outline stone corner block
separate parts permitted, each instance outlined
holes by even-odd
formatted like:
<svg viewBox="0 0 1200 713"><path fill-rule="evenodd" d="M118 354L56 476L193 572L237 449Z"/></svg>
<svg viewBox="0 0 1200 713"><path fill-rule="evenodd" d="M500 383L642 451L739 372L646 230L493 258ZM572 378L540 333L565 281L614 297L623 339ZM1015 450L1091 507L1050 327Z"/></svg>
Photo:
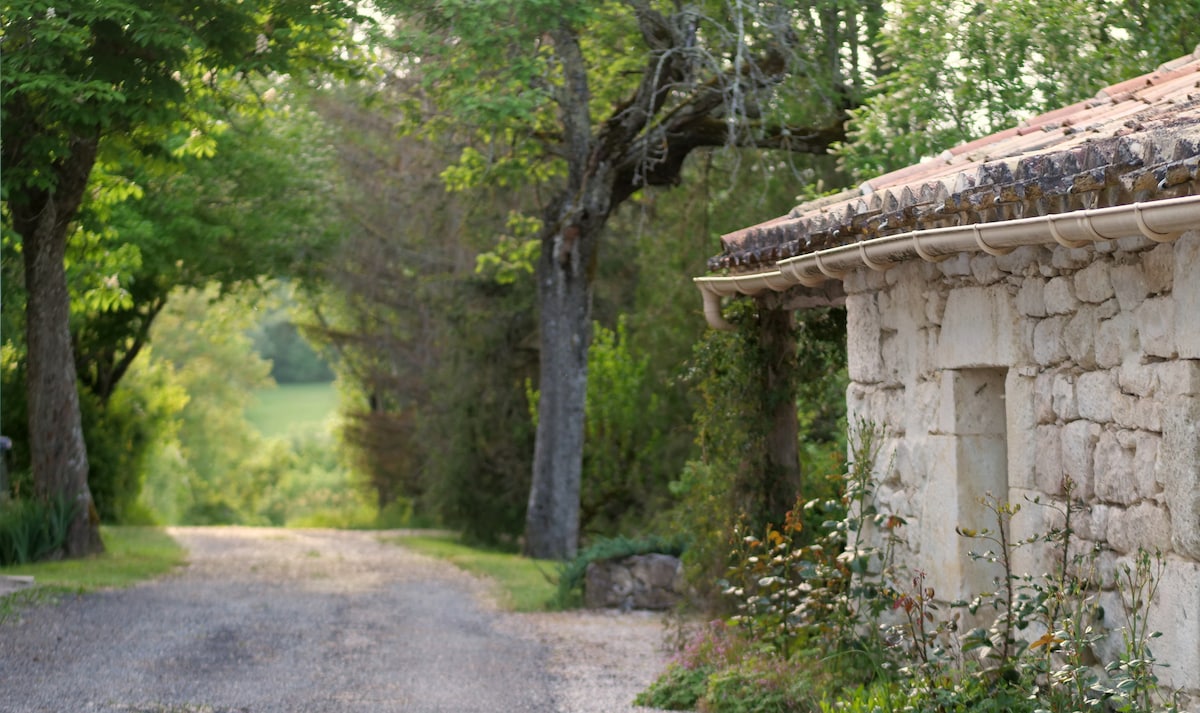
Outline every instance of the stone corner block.
<svg viewBox="0 0 1200 713"><path fill-rule="evenodd" d="M1024 362L1020 324L1013 297L1005 283L986 287L971 287L952 290L948 296L942 323L941 339L935 357L935 366L939 368L1000 367Z"/></svg>
<svg viewBox="0 0 1200 713"><path fill-rule="evenodd" d="M1175 302L1174 323L1176 346L1181 357L1200 360L1200 328L1197 321L1200 314L1200 232L1191 232L1175 242L1174 283L1172 295Z"/></svg>
<svg viewBox="0 0 1200 713"><path fill-rule="evenodd" d="M1172 540L1176 552L1200 561L1200 396L1176 396L1168 399L1162 412L1162 435L1157 454L1156 479L1164 488L1165 500L1171 512Z"/></svg>

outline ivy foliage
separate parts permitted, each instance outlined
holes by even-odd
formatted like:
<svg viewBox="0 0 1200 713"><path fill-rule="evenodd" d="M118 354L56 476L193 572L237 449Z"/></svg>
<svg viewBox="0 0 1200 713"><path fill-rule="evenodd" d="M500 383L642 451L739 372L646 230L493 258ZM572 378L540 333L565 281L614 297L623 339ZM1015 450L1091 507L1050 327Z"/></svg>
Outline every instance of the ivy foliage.
<svg viewBox="0 0 1200 713"><path fill-rule="evenodd" d="M700 400L694 412L698 456L689 461L671 488L676 498L674 529L692 534L692 545L687 555L692 580L705 594L714 595L713 583L723 575L732 534L738 528L757 531L784 513L774 514L766 506L772 486L766 456L770 419L778 393L764 382L772 355L764 348L757 322L763 306L751 300L739 300L727 307L725 315L739 327L731 332L708 332L697 345L688 378ZM795 378L789 395L800 413L801 471L800 491L813 498L828 496L834 486L826 477L838 463L838 454L844 452L845 318L843 309L808 311L791 336L798 346L792 362L781 369Z"/></svg>

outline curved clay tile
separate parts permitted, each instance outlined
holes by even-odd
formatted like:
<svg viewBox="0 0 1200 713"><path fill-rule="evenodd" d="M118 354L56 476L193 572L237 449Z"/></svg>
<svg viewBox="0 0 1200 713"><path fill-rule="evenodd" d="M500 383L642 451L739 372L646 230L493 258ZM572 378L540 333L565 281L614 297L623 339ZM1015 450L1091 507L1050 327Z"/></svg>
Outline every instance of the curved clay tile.
<svg viewBox="0 0 1200 713"><path fill-rule="evenodd" d="M863 184L859 189L801 204L784 216L722 237L722 254L708 260L710 269L759 269L775 261L883 234L941 225L987 222L1150 200L1196 191L1200 182L1200 57L1200 53L1164 65L1156 72L1110 86L1093 98L1037 116L1023 124L962 145L928 161L894 171Z"/></svg>

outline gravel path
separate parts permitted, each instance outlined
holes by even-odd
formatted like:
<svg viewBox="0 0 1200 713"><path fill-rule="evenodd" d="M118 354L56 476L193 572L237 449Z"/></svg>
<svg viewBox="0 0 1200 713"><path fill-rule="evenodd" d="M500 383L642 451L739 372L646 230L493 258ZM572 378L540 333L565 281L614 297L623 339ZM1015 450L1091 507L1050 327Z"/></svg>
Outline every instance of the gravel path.
<svg viewBox="0 0 1200 713"><path fill-rule="evenodd" d="M190 565L175 575L129 589L74 597L24 612L19 621L0 625L0 713L121 713L490 712L620 713L649 710L628 703L663 668L662 623L658 616L596 613L510 614L498 612L489 602L487 584L445 564L380 541L380 533L238 528L175 528L170 531L190 552Z"/></svg>

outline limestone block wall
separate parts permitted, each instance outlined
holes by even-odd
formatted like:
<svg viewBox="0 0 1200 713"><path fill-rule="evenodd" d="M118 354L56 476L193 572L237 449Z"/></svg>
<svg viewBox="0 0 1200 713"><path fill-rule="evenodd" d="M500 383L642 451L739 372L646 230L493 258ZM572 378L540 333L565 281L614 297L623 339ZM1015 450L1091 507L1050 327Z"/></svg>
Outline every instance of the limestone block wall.
<svg viewBox="0 0 1200 713"><path fill-rule="evenodd" d="M906 262L882 273L864 269L846 276L851 419L866 419L884 428L876 496L881 510L904 518L902 558L927 572L941 599L952 600L988 587L994 572L982 571L965 556L973 544L955 535L955 526L978 528L993 525L978 499L986 493L1024 505L1012 524L1018 538L1045 531L1060 516L1028 500L1062 504L1064 476L1070 476L1086 506L1073 523L1080 548L1101 544L1100 570L1109 588L1119 565L1130 564L1138 547L1165 552L1167 566L1150 625L1164 634L1152 647L1158 659L1171 665L1159 673L1165 684L1200 693L1200 230L1165 244L1135 237L1071 250L1060 245L1024 247L1005 255L961 254L940 263ZM1020 550L1017 567L1034 574L1053 569L1047 551ZM1107 613L1122 611L1114 591L1105 592Z"/></svg>

